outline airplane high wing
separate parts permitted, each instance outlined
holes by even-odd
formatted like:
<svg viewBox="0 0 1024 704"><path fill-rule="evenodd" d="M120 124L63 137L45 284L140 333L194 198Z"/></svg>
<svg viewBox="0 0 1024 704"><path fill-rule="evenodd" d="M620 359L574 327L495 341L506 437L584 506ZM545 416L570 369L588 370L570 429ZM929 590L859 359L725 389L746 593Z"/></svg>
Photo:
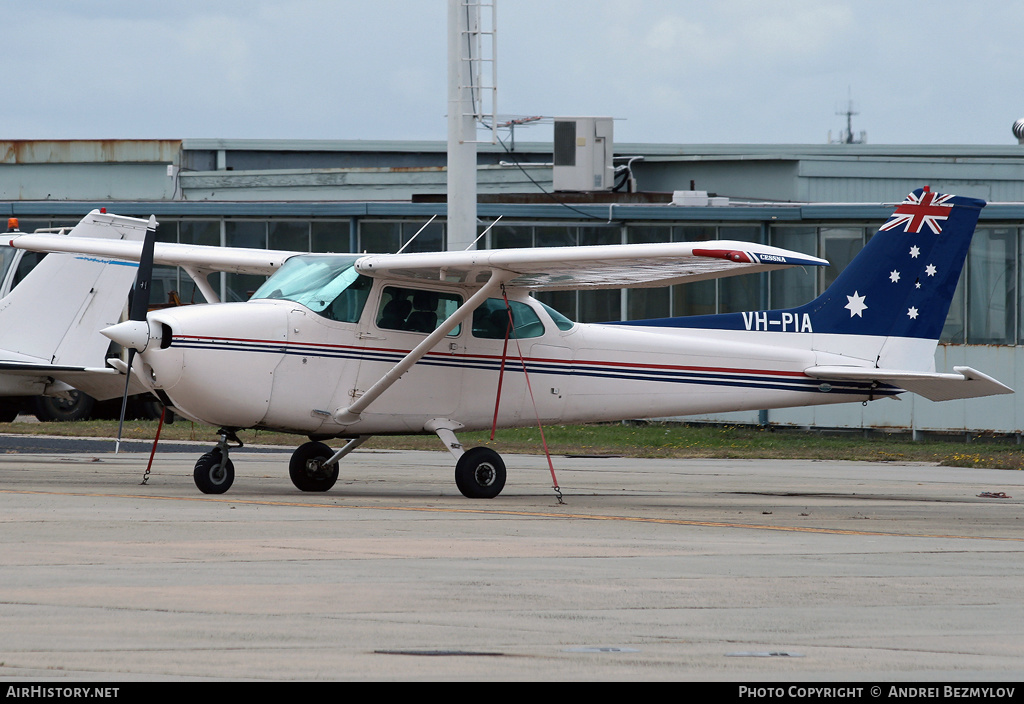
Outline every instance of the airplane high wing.
<svg viewBox="0 0 1024 704"><path fill-rule="evenodd" d="M506 474L503 459L489 447L463 450L457 431L545 422L573 423L868 401L916 391L930 398L954 399L1013 392L1007 386L967 367L937 374L934 353L983 201L920 190L913 192L856 258L817 299L797 308L606 324L577 324L531 297L531 291L660 286L788 267L826 265L817 257L755 244L725 241L401 254L317 254L158 245L154 260L199 272L218 270L273 273L248 302L166 308L106 329L102 333L140 354L139 379L182 416L221 427L221 442L196 463L194 478L201 491L220 494L232 484L235 472L228 454L239 428L265 428L309 436L290 458L289 473L296 488L324 492L336 483L341 459L374 434L434 433L456 459L456 484L467 497L490 498L501 492ZM139 248L132 243L74 243L88 251L137 261ZM36 239L17 238L13 246L53 246ZM338 437L348 442L336 451L324 442ZM511 354L522 364L505 364Z"/></svg>
<svg viewBox="0 0 1024 704"><path fill-rule="evenodd" d="M507 288L521 288L533 291L637 287L655 287L797 266L828 266L827 261L788 250L746 242L722 241L711 242L590 246L388 255L365 255L355 262L355 271L377 277L462 284L485 282L495 270L513 275L505 282Z"/></svg>
<svg viewBox="0 0 1024 704"><path fill-rule="evenodd" d="M718 241L707 243L683 243L618 245L406 254L370 254L357 257L354 269L369 276L465 285L485 282L493 270L515 274L505 285L533 290L566 290L584 288L652 287L795 266L828 266L828 261L780 248L746 242ZM155 243L154 264L180 266L190 272L224 272L271 275L287 260L300 254L292 251L215 247L166 243ZM79 239L72 244L54 235L32 234L10 239L10 246L33 251L74 252L139 262L142 243Z"/></svg>

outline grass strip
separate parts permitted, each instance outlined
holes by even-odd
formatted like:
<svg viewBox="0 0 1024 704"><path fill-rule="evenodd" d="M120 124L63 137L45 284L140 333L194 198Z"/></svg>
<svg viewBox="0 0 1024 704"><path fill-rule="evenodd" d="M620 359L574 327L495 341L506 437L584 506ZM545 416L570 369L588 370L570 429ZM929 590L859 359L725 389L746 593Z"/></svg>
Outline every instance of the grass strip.
<svg viewBox="0 0 1024 704"><path fill-rule="evenodd" d="M544 428L545 437L553 455L617 456L647 458L804 459L848 460L878 462L919 462L958 467L975 467L1024 470L1024 452L1014 437L988 437L936 436L914 442L909 432L808 431L740 425L729 426L667 422L628 422L580 425L553 425ZM60 423L18 422L0 425L0 433L81 437L116 437L117 421L92 420ZM488 445L503 453L542 453L538 429L534 427L499 430L492 442L487 431L459 433L464 446ZM216 429L180 419L164 426L160 439L216 443ZM441 444L435 436L376 436L363 447L375 449L441 450ZM306 440L301 436L265 431L247 430L238 433L245 444L297 446ZM158 422L137 420L125 422L124 439L153 440Z"/></svg>

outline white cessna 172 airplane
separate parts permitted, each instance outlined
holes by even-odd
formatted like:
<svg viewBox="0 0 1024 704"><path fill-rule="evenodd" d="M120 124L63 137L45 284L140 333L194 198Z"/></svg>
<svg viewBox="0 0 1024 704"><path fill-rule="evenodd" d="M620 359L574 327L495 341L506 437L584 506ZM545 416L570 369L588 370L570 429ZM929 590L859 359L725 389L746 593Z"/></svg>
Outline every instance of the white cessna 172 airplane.
<svg viewBox="0 0 1024 704"><path fill-rule="evenodd" d="M288 470L295 486L304 491L327 491L338 479L339 460L374 434L435 433L456 458L456 485L467 498L492 498L502 490L507 475L500 455L486 447L462 450L456 431L547 422L573 423L875 400L911 391L937 401L1013 392L1007 386L966 366L936 374L933 353L984 201L934 193L925 188L910 195L835 282L818 299L798 308L614 324L576 324L528 295L530 291L659 286L786 267L825 265L825 260L758 244L730 241L402 254L330 255L156 244L155 262L185 266L203 286L202 274L215 270L273 274L249 301L157 310L104 330L105 335L140 354L139 379L182 416L221 427L221 442L197 462L193 479L204 493L222 493L230 487L235 473L227 452L238 428L267 428L310 437L292 456ZM143 260L139 244L26 236L11 240L12 246L43 251L82 251L98 256ZM348 440L337 452L323 442L336 437Z"/></svg>
<svg viewBox="0 0 1024 704"><path fill-rule="evenodd" d="M104 364L110 341L98 332L120 319L127 295L136 279L138 265L120 260L76 254L56 254L46 257L0 300L0 396L57 396L78 389L100 399L120 397L124 388L124 378L118 371ZM148 231L155 231L156 219L144 220L110 214L95 209L66 233L47 235L66 241L85 239L124 243L140 243ZM133 385L134 392L149 392L144 388ZM6 235L11 238L21 235L17 232ZM12 409L10 420L17 411Z"/></svg>

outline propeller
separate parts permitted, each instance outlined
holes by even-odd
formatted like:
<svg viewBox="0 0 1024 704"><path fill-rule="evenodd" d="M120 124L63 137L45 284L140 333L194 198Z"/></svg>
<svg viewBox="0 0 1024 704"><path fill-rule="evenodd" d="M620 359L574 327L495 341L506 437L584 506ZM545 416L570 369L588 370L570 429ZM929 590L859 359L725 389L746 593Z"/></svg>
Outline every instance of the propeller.
<svg viewBox="0 0 1024 704"><path fill-rule="evenodd" d="M104 330L104 334L115 328L120 328L121 335L107 335L127 348L128 352L125 389L123 395L115 452L119 451L128 398L132 363L136 353L145 349L149 339L147 317L150 295L156 233L156 227L147 229L139 262L133 297L131 303L128 321ZM141 334L144 328L145 338Z"/></svg>

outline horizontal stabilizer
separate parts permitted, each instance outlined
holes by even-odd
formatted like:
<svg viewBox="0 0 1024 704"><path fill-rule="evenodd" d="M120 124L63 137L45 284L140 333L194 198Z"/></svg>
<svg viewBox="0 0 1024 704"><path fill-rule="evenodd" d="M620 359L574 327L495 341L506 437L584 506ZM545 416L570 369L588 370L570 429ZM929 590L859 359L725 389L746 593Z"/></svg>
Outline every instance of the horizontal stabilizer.
<svg viewBox="0 0 1024 704"><path fill-rule="evenodd" d="M28 376L44 376L61 381L100 400L120 397L124 390L124 377L122 372L110 367L84 367L69 365L56 365L41 363L31 363L12 361L0 361L0 372L7 374L18 374ZM129 394L145 393L150 391L133 377L129 386Z"/></svg>
<svg viewBox="0 0 1024 704"><path fill-rule="evenodd" d="M1014 393L1013 389L985 374L967 366L956 366L953 373L941 373L862 367L832 366L814 366L805 370L805 374L813 378L833 380L860 381L874 381L895 385L933 401L940 401L981 397L993 395Z"/></svg>

